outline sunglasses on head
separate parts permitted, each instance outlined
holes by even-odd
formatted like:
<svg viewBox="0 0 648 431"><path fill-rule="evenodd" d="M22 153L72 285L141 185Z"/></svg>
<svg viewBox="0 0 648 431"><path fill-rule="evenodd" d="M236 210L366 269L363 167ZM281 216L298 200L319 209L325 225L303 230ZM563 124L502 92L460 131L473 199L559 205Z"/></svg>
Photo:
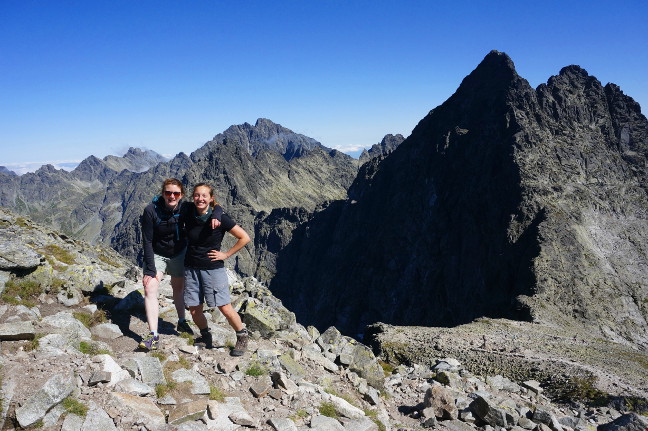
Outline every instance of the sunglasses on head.
<svg viewBox="0 0 648 431"><path fill-rule="evenodd" d="M179 197L181 194L181 192L175 191L169 191L165 190L164 193L165 196L168 197L172 196Z"/></svg>

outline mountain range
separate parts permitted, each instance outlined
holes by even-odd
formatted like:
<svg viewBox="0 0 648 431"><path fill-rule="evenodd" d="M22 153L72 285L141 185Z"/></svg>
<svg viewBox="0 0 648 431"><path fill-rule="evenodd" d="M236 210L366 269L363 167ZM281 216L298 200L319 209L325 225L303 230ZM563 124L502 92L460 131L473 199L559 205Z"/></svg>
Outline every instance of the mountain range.
<svg viewBox="0 0 648 431"><path fill-rule="evenodd" d="M454 95L423 118L409 137L389 135L357 160L265 119L228 128L190 155L181 153L166 162L132 149L124 158L87 158L71 173L44 166L35 173L18 176L0 172L0 204L49 224L71 236L108 245L135 261L140 259L139 216L165 177L177 177L189 185L203 180L214 184L220 204L254 239L229 265L244 276L254 276L268 285L302 323L324 328L333 324L344 333L360 334L366 326L378 321L400 325L453 326L484 316L588 328L591 334L646 349L648 345L648 245L648 123L638 104L613 84L603 85L579 66L568 66L534 90L517 72L509 56L493 50L464 80Z"/></svg>

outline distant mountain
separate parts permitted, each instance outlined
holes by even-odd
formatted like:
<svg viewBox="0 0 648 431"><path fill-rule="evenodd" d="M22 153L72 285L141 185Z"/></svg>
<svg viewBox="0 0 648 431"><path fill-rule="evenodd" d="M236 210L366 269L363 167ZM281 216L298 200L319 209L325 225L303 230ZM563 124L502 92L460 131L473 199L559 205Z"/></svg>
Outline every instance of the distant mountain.
<svg viewBox="0 0 648 431"><path fill-rule="evenodd" d="M379 144L375 144L368 150L363 150L359 157L360 164L363 164L372 159L376 157L388 155L390 153L403 142L405 138L399 134L396 135L388 134L382 140Z"/></svg>
<svg viewBox="0 0 648 431"><path fill-rule="evenodd" d="M17 175L16 173L11 170L10 170L4 166L0 166L0 173L1 173L9 175Z"/></svg>
<svg viewBox="0 0 648 431"><path fill-rule="evenodd" d="M455 94L421 120L410 136L387 157L365 162L349 192L349 199L332 204L298 228L277 257L277 274L269 287L303 322L325 328L332 324L347 333L360 333L367 324L379 321L400 325L443 326L467 323L480 316L499 317L545 322L554 325L584 325L596 336L648 347L648 169L648 123L638 104L613 84L603 85L579 66L568 66L535 90L516 73L512 60L503 53L491 52L461 84Z"/></svg>
<svg viewBox="0 0 648 431"><path fill-rule="evenodd" d="M274 255L288 241L295 224L303 221L317 208L332 200L345 199L347 190L357 173L358 162L347 155L325 147L313 139L296 133L267 119L259 119L254 126L247 123L229 128L188 156L182 152L168 161L156 153L132 148L122 157L107 156L103 160L90 155L71 172L56 169L49 164L35 172L16 177L0 174L0 205L15 209L39 221L47 223L73 237L96 243L109 244L124 255L136 261L141 253L141 237L139 218L144 208L158 192L164 178L177 177L189 186L204 181L214 184L218 200L229 214L257 240L238 255L234 264L241 274L258 276L262 280L269 280L274 274Z"/></svg>
<svg viewBox="0 0 648 431"><path fill-rule="evenodd" d="M167 160L165 157L151 150L144 150L131 147L123 157L118 157L110 155L103 158L103 160L110 169L119 172L126 170L134 172L143 172L154 166Z"/></svg>

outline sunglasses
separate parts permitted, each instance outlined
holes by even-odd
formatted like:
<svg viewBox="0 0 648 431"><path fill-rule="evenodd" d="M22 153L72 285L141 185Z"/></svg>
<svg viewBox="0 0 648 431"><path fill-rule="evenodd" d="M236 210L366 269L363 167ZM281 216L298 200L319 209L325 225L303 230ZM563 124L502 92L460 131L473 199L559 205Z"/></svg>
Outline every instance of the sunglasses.
<svg viewBox="0 0 648 431"><path fill-rule="evenodd" d="M165 190L164 193L165 196L167 197L171 197L172 195L176 197L180 197L181 193L182 192L174 191L169 191Z"/></svg>

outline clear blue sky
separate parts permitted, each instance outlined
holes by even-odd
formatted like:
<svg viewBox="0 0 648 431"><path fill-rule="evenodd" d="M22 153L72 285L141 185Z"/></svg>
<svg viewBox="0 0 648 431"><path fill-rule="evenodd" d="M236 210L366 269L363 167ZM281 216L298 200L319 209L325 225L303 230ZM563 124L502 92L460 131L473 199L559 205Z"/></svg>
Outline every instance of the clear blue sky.
<svg viewBox="0 0 648 431"><path fill-rule="evenodd" d="M613 82L642 105L644 114L648 103L648 1L452 1L308 0L238 1L88 0L70 1L0 0L0 164L18 169L15 164L78 161L88 156L122 155L129 146L148 148L163 154L190 153L232 124L253 123L261 116L316 139L327 146L349 152L378 143L387 132L407 135L427 112L447 99L492 48L505 52L514 60L518 73L535 87L567 65L578 64L604 83Z"/></svg>

